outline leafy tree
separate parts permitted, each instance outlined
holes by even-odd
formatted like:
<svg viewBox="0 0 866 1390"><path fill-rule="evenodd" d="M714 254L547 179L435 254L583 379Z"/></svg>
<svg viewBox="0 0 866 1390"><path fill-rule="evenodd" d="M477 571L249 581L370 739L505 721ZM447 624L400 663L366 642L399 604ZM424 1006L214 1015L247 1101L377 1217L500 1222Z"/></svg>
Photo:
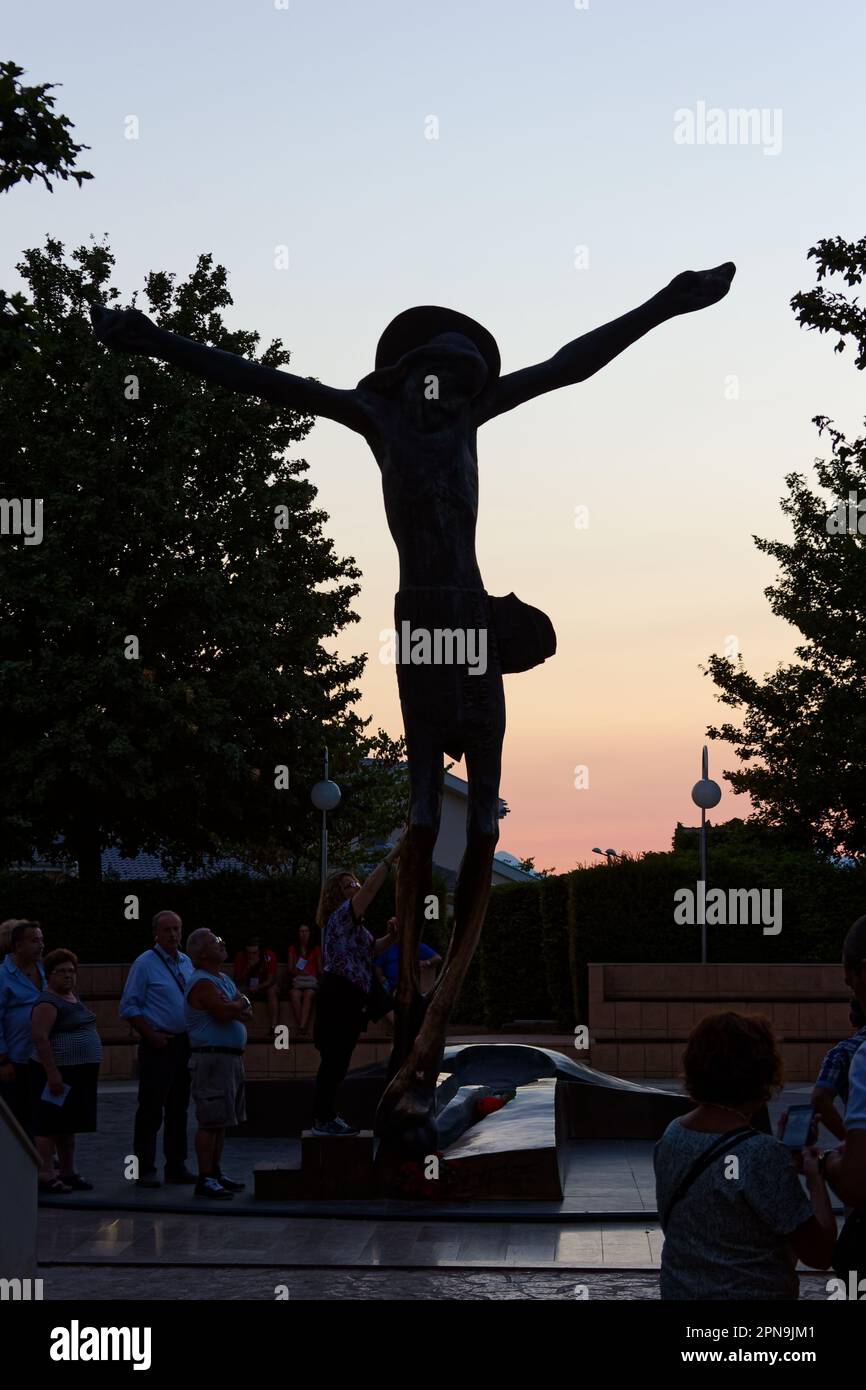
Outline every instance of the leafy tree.
<svg viewBox="0 0 866 1390"><path fill-rule="evenodd" d="M72 122L64 115L54 114L55 98L49 94L57 84L23 85L19 82L25 71L12 61L0 62L0 192L6 192L23 179L29 183L35 178L41 179L49 192L53 192L51 180L73 178L79 184L94 177L90 173L75 168L76 158L89 146L75 144L71 138Z"/></svg>
<svg viewBox="0 0 866 1390"><path fill-rule="evenodd" d="M30 183L36 177L41 178L49 192L53 192L50 178L74 178L80 187L83 180L93 178L89 172L74 170L74 163L80 151L90 147L74 144L69 133L73 127L68 117L53 114L54 98L48 95L54 84L26 87L18 81L25 71L12 62L0 62L0 192L6 192L23 179ZM9 296L0 288L0 372L29 348L32 324L26 298L18 292Z"/></svg>
<svg viewBox="0 0 866 1390"><path fill-rule="evenodd" d="M791 302L800 324L823 333L832 331L840 334L833 351L844 352L846 336L853 338L857 346L856 367L861 370L866 366L866 309L840 291L831 291L823 286L818 286L807 292L801 292L794 296ZM816 260L818 280L822 281L829 275L840 275L850 287L861 284L866 273L866 236L854 244L837 237L820 240L808 253L808 257Z"/></svg>
<svg viewBox="0 0 866 1390"><path fill-rule="evenodd" d="M369 736L363 757L359 758L355 747L350 746L335 759L329 745L330 777L340 786L341 800L339 807L328 815L328 861L331 869L346 868L363 874L382 857L382 849L390 834L404 825L408 808L408 770L403 736L393 741L381 728L375 735ZM319 877L321 813L316 812L308 829L310 837L305 841L300 835L294 847L291 867L292 873ZM259 844L253 857L259 863L278 863L282 844L275 832L268 843ZM234 852L243 857L245 851L240 847ZM321 770L311 780L319 780Z"/></svg>
<svg viewBox="0 0 866 1390"><path fill-rule="evenodd" d="M518 859L518 866L523 872L531 873L540 878L548 877L554 874L555 871L551 868L543 869L536 869L533 855Z"/></svg>
<svg viewBox="0 0 866 1390"><path fill-rule="evenodd" d="M27 250L18 268L28 285L33 341L0 375L0 433L4 440L5 497L44 499L44 540L28 546L23 536L0 539L0 760L3 787L0 862L54 849L61 835L85 879L98 877L100 848L116 843L125 852L164 852L171 863L197 865L204 856L238 850L253 862L272 865L308 852L319 831L308 788L319 778L322 744L328 742L334 775L348 777L375 744L354 709L364 656L340 660L323 645L357 617L352 608L359 572L353 560L336 556L303 461L285 455L310 429L312 420L214 387L154 361L111 354L96 342L87 314L91 301L116 302L109 246L93 242L66 255L60 241L49 239L43 248ZM203 254L185 282L161 270L146 277L144 293L151 315L166 328L253 358L260 340L252 330L228 330L222 313L231 303L225 269ZM375 815L376 796L361 805L346 797L345 823L357 836L361 811ZM290 355L277 339L257 359L275 368L288 362Z"/></svg>
<svg viewBox="0 0 866 1390"><path fill-rule="evenodd" d="M746 767L724 774L735 790L750 794L758 820L784 831L790 842L858 858L866 854L866 437L849 442L824 416L813 421L830 442L831 457L814 461L818 490L797 472L786 476L788 494L780 504L794 531L790 543L754 538L759 550L779 561L780 575L766 591L773 612L793 625L803 635L794 660L760 680L748 673L742 664L714 654L706 666L724 705L745 711L742 728L727 722L708 731L710 737L728 742ZM847 337L856 340L858 369L866 365L866 311L840 294L819 288L791 300L802 326L841 334L836 350L841 351ZM841 275L849 285L859 284L866 269L866 240L853 244L838 239L821 242L808 253L818 261L818 276Z"/></svg>

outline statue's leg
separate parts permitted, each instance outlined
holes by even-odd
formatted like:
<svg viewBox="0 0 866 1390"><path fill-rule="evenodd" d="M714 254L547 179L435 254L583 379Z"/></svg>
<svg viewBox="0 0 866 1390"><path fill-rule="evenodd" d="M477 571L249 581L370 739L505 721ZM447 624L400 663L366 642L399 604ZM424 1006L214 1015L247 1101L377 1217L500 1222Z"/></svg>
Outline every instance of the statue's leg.
<svg viewBox="0 0 866 1390"><path fill-rule="evenodd" d="M467 844L455 888L454 923L452 938L440 978L428 999L423 1022L406 1060L384 1094L377 1113L376 1133L406 1156L423 1157L436 1151L435 1093L449 1021L481 933L491 886L492 861L498 839L498 823L501 738L486 741L485 748L466 753L469 794Z"/></svg>
<svg viewBox="0 0 866 1390"><path fill-rule="evenodd" d="M398 977L395 992L395 1023L393 1047L388 1072L389 1078L396 1073L408 1056L424 1015L424 1001L421 993L418 960L418 950L424 929L426 900L432 889L433 852L440 825L444 768L444 757L440 742L428 727L410 718L406 720L406 740L410 779L410 801L408 827L398 862L397 893L397 910L399 949Z"/></svg>

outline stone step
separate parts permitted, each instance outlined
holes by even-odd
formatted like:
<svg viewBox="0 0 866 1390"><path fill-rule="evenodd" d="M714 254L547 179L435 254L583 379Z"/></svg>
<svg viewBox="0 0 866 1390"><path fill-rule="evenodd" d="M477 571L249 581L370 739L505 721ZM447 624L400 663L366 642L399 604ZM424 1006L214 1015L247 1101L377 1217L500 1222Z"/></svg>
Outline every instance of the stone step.
<svg viewBox="0 0 866 1390"><path fill-rule="evenodd" d="M374 1167L375 1143L372 1131L362 1131L358 1136L321 1137L304 1130L301 1139L301 1166L263 1163L254 1167L254 1196L260 1200L326 1199L347 1200L374 1196L378 1190Z"/></svg>
<svg viewBox="0 0 866 1390"><path fill-rule="evenodd" d="M300 1200L305 1197L303 1174L300 1167L288 1167L275 1163L259 1163L254 1166L254 1196L257 1200L274 1201Z"/></svg>
<svg viewBox="0 0 866 1390"><path fill-rule="evenodd" d="M351 1175L354 1171L363 1172L368 1168L371 1172L374 1156L374 1136L372 1130L363 1130L358 1134L336 1138L316 1135L310 1130L304 1130L301 1136L301 1168L306 1178L334 1179Z"/></svg>

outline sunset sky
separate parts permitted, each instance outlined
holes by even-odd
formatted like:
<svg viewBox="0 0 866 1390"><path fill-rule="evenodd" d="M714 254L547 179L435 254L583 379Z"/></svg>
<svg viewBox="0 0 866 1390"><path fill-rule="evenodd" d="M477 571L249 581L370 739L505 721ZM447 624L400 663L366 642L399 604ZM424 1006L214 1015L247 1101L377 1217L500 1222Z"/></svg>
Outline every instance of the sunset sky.
<svg viewBox="0 0 866 1390"><path fill-rule="evenodd" d="M53 234L70 246L105 232L117 259L116 283L131 295L151 268L186 274L205 250L228 267L235 304L228 321L286 340L294 371L347 387L371 369L378 335L394 314L414 303L449 304L483 321L498 338L505 372L547 357L567 341L641 303L680 271L735 260L739 272L724 303L661 327L589 382L536 400L481 431L478 557L490 593L514 592L551 615L560 641L555 659L505 682L509 709L501 792L511 806L499 847L561 870L590 859L593 845L631 851L668 847L675 821L696 822L690 797L707 725L724 715L698 665L733 639L757 676L791 655L796 634L771 616L763 591L775 572L751 538L788 534L778 506L788 471L806 472L822 447L810 418L822 412L852 435L863 422L866 383L850 357L797 326L788 301L815 282L805 251L820 237L866 233L863 124L849 80L840 101L841 70L866 49L864 10L853 2L674 0L648 5L637 0L463 0L288 1L152 0L145 6L51 1L5 13L4 48L34 82L59 81L58 108L73 119L92 183L17 189L3 200L1 282L13 290L19 252ZM370 652L360 710L394 735L402 731L393 668L378 661L379 633L391 625L398 562L385 524L377 467L361 438L323 420L302 445L338 553L354 555L364 575L358 623L341 637L343 652ZM677 142L678 111L697 113L756 107L774 138L722 144ZM710 745L711 775L733 765L726 747ZM748 812L726 788L717 819ZM589 768L589 789L574 789L577 764ZM575 507L589 508L588 529L575 528ZM289 269L275 268L276 248L288 246Z"/></svg>

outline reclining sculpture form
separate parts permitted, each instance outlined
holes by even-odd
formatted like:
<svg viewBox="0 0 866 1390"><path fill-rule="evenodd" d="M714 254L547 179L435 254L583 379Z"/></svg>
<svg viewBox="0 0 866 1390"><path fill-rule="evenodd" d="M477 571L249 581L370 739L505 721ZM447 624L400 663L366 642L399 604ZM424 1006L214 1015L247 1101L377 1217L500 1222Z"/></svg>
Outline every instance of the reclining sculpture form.
<svg viewBox="0 0 866 1390"><path fill-rule="evenodd" d="M397 892L399 964L391 1080L378 1109L376 1128L393 1155L415 1157L436 1152L435 1092L449 1019L477 944L485 916L498 831L500 770L505 721L502 673L528 669L555 651L553 628L545 615L514 598L491 599L484 588L475 553L478 488L476 437L479 426L540 394L585 380L653 328L671 318L718 303L728 292L736 268L729 262L710 270L682 273L641 306L568 344L545 362L501 376L497 344L487 329L461 313L431 305L409 309L391 322L378 343L374 370L353 389L336 389L161 330L139 310L110 310L94 304L91 314L97 337L111 349L160 359L234 391L258 396L275 406L334 420L365 438L380 468L387 521L399 555L399 588L395 602L395 631L461 634L477 659L438 664L411 664L405 645L398 643L397 674L405 730L410 786L408 826L400 855ZM421 996L417 960L440 817L445 755L465 758L468 787L467 844L455 887L453 933L441 975L428 997Z"/></svg>

